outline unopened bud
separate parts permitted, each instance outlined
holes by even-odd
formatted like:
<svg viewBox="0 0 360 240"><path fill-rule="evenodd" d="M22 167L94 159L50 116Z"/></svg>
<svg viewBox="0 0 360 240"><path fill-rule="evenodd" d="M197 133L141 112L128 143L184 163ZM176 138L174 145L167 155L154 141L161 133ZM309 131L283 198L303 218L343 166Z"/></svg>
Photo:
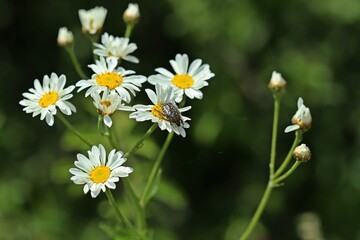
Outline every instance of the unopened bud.
<svg viewBox="0 0 360 240"><path fill-rule="evenodd" d="M272 76L268 85L268 86L272 91L276 93L280 93L285 91L286 82L283 78L281 74L275 71L273 71L272 74Z"/></svg>
<svg viewBox="0 0 360 240"><path fill-rule="evenodd" d="M128 8L124 11L123 15L123 19L126 24L136 24L138 21L140 17L140 14L138 4L134 3L129 3Z"/></svg>
<svg viewBox="0 0 360 240"><path fill-rule="evenodd" d="M62 47L65 47L73 43L74 39L72 32L70 31L65 27L61 27L59 30L57 40L58 45Z"/></svg>
<svg viewBox="0 0 360 240"><path fill-rule="evenodd" d="M307 144L302 144L298 146L294 149L293 155L297 161L305 162L309 160L310 160L311 156L311 152L309 148L305 145Z"/></svg>

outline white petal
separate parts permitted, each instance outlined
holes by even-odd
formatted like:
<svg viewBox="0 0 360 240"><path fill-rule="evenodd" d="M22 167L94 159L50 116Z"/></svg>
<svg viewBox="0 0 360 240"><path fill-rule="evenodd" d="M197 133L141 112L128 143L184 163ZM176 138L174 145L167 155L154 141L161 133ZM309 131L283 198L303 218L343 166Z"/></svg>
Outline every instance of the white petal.
<svg viewBox="0 0 360 240"><path fill-rule="evenodd" d="M291 125L287 127L286 128L284 132L287 133L293 131L294 131L300 128L298 125Z"/></svg>

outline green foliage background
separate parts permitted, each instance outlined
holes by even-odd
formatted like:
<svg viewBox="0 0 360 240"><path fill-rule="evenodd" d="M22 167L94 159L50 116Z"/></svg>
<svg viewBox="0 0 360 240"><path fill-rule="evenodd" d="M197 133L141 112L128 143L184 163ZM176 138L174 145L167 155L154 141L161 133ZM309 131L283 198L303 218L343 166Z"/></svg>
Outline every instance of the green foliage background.
<svg viewBox="0 0 360 240"><path fill-rule="evenodd" d="M178 53L187 53L191 60L198 58L209 64L216 75L203 90L205 99L191 101L192 109L188 114L192 119L187 138L175 137L164 160L162 181L157 197L149 206L150 225L156 230L155 239L188 239L192 240L235 239L244 228L256 207L267 182L273 106L272 96L266 87L273 70L281 72L288 83L287 91L282 100L278 149L278 161L285 156L293 140L293 134L282 133L296 110L296 101L299 96L303 97L313 116L313 127L305 136L304 141L312 150L313 156L311 161L301 166L282 188L276 189L252 239L298 239L296 232L297 217L304 212L314 212L320 217L324 239L360 239L360 211L359 102L359 78L360 2L356 0L298 0L294 1L226 0L170 0L138 1L142 17L131 38L139 46L135 54L141 60L139 65L125 63L124 67L146 76L153 74L156 67L170 68L168 61ZM122 36L126 28L120 19L129 1L47 1L43 0L18 2L7 0L0 0L0 154L0 239L50 239L109 239L103 230L112 219L104 193L95 199L82 193L82 187L72 184L68 170L79 152L85 153L87 148L56 119L55 127L49 127L45 122L24 113L18 103L22 98L21 94L33 86L33 80L54 72L67 75L69 85L79 80L65 51L57 46L56 40L59 27L66 26L75 33L77 54L84 67L92 61L90 44L82 34L77 11L103 5L109 11L103 31ZM139 188L166 135L158 130L133 159L126 162L136 170L129 179ZM73 123L95 143L107 141L99 136L96 129L96 113L89 99L84 99L83 92L73 97L79 113L68 118ZM150 127L150 123L138 123L128 119L126 114L118 113L113 118L124 152ZM147 99L143 90L135 100L138 104ZM122 187L119 183L115 197L121 198Z"/></svg>

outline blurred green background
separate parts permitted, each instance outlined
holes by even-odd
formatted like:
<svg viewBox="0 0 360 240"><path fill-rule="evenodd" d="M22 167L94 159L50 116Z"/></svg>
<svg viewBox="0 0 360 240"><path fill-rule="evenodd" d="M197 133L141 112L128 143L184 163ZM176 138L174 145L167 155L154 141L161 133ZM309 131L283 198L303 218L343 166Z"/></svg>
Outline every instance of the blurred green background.
<svg viewBox="0 0 360 240"><path fill-rule="evenodd" d="M359 58L360 26L360 0L301 0L291 1L231 0L170 0L138 1L142 18L131 38L139 46L134 55L140 59L140 64L123 63L125 67L145 76L152 75L157 67L171 68L168 62L178 53L187 53L191 60L198 58L209 64L216 75L203 90L205 99L191 101L192 108L186 116L192 117L186 138L175 137L163 161L163 182L156 197L149 206L150 226L157 230L155 239L182 239L197 240L220 239L231 240L239 236L255 209L267 182L273 107L272 95L266 87L273 70L281 72L288 83L286 93L282 99L278 148L278 161L286 154L293 141L293 134L282 133L296 110L297 97L302 96L313 117L313 128L305 134L304 141L312 150L312 160L302 166L288 179L283 187L276 189L251 239L303 239L299 226L303 219L326 240L360 239L360 158L359 154L360 80ZM79 79L65 51L57 46L56 40L59 27L66 26L74 33L76 40L76 51L88 74L89 70L85 66L91 63L90 44L82 33L77 10L103 6L109 10L103 31L122 37L125 29L121 15L129 1L21 1L0 0L0 151L1 155L0 180L0 239L35 239L39 240L76 239L109 239L102 229L105 223L111 223L112 215L104 194L95 199L82 193L82 187L71 182L68 170L76 159L77 152L85 153L87 148L56 119L53 127L23 112L18 102L22 99L21 94L33 86L33 80L54 72L67 75L69 84L75 84ZM139 187L166 136L165 132L157 131L127 164L136 170L129 180ZM95 143L108 142L98 135L96 128L97 118L90 99L85 99L83 91L72 99L79 112L67 119ZM128 119L127 113L115 113L115 126L124 152L150 127L150 123L138 123ZM143 90L135 99L135 103L143 103L147 98ZM122 187L120 183L115 193L117 198L122 198Z"/></svg>

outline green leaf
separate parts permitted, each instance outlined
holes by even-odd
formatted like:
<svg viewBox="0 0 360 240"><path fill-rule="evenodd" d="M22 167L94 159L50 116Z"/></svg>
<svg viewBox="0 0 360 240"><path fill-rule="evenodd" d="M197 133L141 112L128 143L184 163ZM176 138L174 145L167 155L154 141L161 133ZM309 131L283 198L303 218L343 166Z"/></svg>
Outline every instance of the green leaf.
<svg viewBox="0 0 360 240"><path fill-rule="evenodd" d="M138 239L137 234L134 229L128 229L122 228L116 225L114 225L112 226L106 223L100 223L99 226L108 236L115 240L136 240Z"/></svg>

